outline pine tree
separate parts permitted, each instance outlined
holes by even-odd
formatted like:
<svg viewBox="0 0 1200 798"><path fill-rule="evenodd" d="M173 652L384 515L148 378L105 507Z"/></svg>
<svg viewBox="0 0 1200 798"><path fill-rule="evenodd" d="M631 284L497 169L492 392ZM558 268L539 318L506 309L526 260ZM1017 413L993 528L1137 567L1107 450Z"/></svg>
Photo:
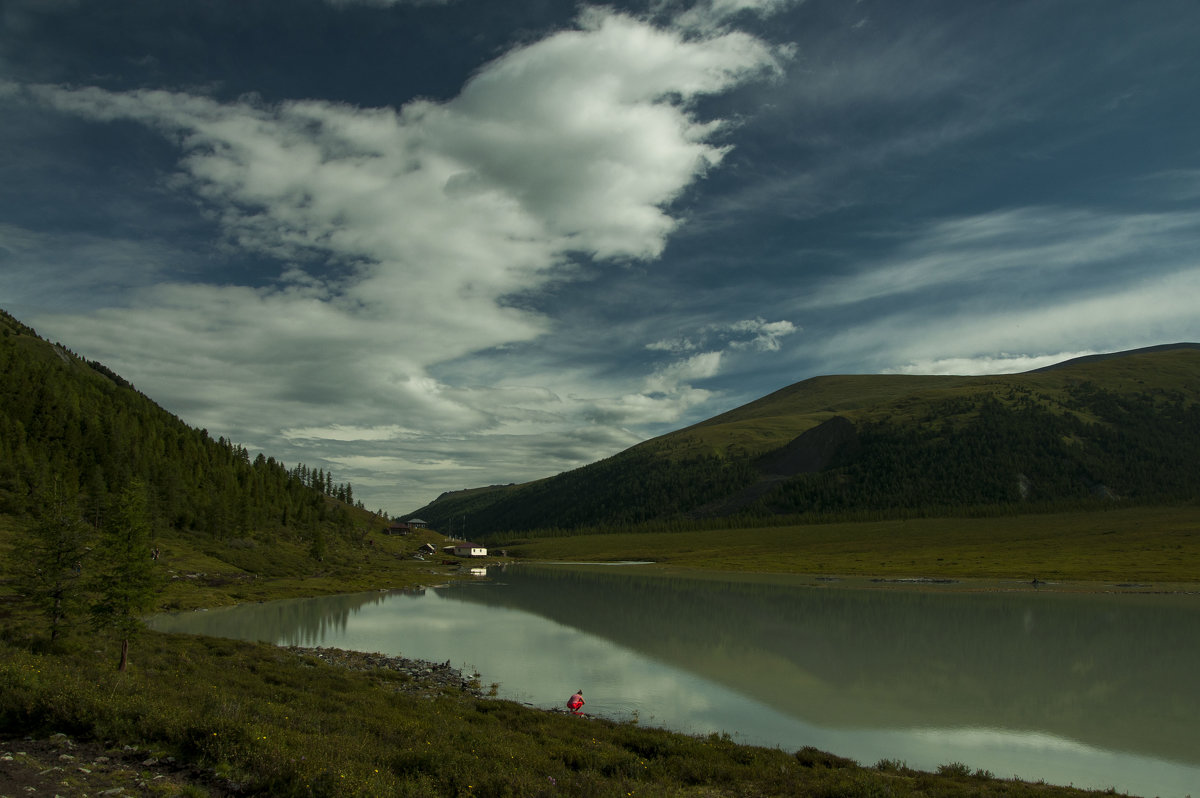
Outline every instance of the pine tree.
<svg viewBox="0 0 1200 798"><path fill-rule="evenodd" d="M76 497L65 495L56 482L49 495L43 499L37 521L26 534L25 540L15 548L23 554L18 580L27 598L48 620L51 641L56 640L71 616L82 606L83 597L81 576L90 530L79 514Z"/></svg>
<svg viewBox="0 0 1200 798"><path fill-rule="evenodd" d="M153 605L158 581L151 546L151 531L146 486L136 478L122 491L103 531L100 545L97 549L96 587L99 597L91 610L98 626L115 630L122 640L119 670L127 670L129 641L142 627L140 616Z"/></svg>

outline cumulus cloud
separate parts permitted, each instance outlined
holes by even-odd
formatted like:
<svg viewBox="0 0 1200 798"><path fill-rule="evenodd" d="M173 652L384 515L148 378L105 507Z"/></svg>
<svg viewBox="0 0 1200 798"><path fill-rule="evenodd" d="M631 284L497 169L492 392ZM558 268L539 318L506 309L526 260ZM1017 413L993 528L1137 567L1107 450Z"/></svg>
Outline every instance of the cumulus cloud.
<svg viewBox="0 0 1200 798"><path fill-rule="evenodd" d="M693 36L604 9L586 9L576 27L517 48L480 69L456 97L444 102L417 100L399 108L363 108L316 100L267 103L248 97L231 103L171 90L114 91L43 85L21 90L27 100L97 122L131 120L150 126L179 144L182 155L169 187L192 192L219 223L232 250L270 256L286 265L265 285L130 284L118 303L89 315L46 317L61 337L90 343L93 353L193 423L281 456L316 454L318 442L390 445L391 453L367 448L343 463L386 463L444 473L445 462L493 457L473 435L524 440L535 420L554 451L534 459L529 444L505 448L531 455L511 476L521 480L606 454L637 439L626 426L668 420L710 394L687 385L717 370L721 353L705 354L652 373L640 389L616 396L597 390L598 381L569 384L559 375L519 374L494 387L446 383L432 375L434 366L544 337L561 322L509 301L514 294L531 294L565 273L576 254L600 260L655 259L678 224L670 204L725 157L721 120L698 117L695 101L779 70L779 55L763 41L735 30ZM729 334L768 351L790 329L757 322ZM414 429L431 452L423 457L407 441ZM430 498L409 489L400 500L410 505Z"/></svg>
<svg viewBox="0 0 1200 798"><path fill-rule="evenodd" d="M467 290L491 299L529 284L573 250L599 257L656 257L676 223L666 208L681 191L722 158L726 149L711 142L721 123L696 119L688 103L775 68L776 60L765 43L737 31L695 41L618 14L592 8L582 16L580 29L561 32L507 54L486 67L449 103L416 101L401 109L361 109L310 100L267 107L250 101L223 105L207 98L159 91L116 94L97 89L38 88L37 93L54 106L103 120L135 118L180 138L185 150L184 175L191 187L222 212L221 220L237 243L292 258L306 247L384 264L373 277L382 281L398 272L435 272L443 290Z"/></svg>

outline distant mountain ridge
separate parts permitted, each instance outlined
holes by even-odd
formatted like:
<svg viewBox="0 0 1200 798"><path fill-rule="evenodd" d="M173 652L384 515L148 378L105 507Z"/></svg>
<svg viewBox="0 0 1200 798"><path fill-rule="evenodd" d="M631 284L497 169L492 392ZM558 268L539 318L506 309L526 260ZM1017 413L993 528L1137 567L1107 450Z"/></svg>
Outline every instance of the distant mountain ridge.
<svg viewBox="0 0 1200 798"><path fill-rule="evenodd" d="M1200 493L1200 343L1179 343L1079 358L1021 374L976 376L832 375L805 380L686 428L649 440L596 463L538 481L447 493L413 513L448 533L465 526L475 538L536 529L610 528L641 524L693 524L704 518L800 516L829 517L869 513L936 513L1050 509L1102 502L1189 501Z"/></svg>
<svg viewBox="0 0 1200 798"><path fill-rule="evenodd" d="M713 519L832 518L882 514L1032 511L1089 504L1197 501L1200 482L1200 343L1182 343L1080 358L1023 374L980 376L833 375L804 380L707 420L643 443L588 466L534 482L484 487L444 494L414 513L447 535L465 531L481 541L508 532L613 528L647 524L688 527ZM95 518L130 478L145 480L162 525L223 538L255 534L305 541L317 559L328 541L375 522L354 499L349 484L335 485L330 474L300 465L290 469L260 454L253 462L244 448L188 427L102 364L85 361L0 310L0 514L34 514L51 488L79 496L82 512Z"/></svg>

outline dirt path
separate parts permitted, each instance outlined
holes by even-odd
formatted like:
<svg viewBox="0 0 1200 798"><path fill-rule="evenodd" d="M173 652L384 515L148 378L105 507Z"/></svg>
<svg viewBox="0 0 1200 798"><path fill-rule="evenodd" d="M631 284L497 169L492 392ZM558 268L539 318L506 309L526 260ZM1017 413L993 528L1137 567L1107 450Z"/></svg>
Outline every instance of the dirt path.
<svg viewBox="0 0 1200 798"><path fill-rule="evenodd" d="M63 734L56 734L46 739L24 739L0 738L0 798L31 798L57 796L61 798L95 798L99 796L165 796L194 795L221 798L238 794L236 786L222 782L211 775L181 764L169 757L160 759L146 751L131 747L111 748L95 743L76 742Z"/></svg>

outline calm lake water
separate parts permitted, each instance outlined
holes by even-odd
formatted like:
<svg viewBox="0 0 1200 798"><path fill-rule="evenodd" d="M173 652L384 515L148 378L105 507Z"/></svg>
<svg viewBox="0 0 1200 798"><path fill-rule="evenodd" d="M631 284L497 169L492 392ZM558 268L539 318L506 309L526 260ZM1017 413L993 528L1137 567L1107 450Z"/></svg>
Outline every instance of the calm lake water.
<svg viewBox="0 0 1200 798"><path fill-rule="evenodd" d="M157 616L150 623L156 629L267 641L282 645L329 646L446 662L479 674L484 685L499 683L499 696L542 707L562 707L569 694L582 687L592 714L702 734L725 731L737 741L795 750L808 744L871 765L885 758L930 771L952 761L1007 777L1169 798L1200 795L1200 596L1079 594L1030 591L975 593L953 588L879 590L806 585L792 578L669 577L632 567L522 565L489 572L489 579L413 593L372 593L247 605L227 609Z"/></svg>

